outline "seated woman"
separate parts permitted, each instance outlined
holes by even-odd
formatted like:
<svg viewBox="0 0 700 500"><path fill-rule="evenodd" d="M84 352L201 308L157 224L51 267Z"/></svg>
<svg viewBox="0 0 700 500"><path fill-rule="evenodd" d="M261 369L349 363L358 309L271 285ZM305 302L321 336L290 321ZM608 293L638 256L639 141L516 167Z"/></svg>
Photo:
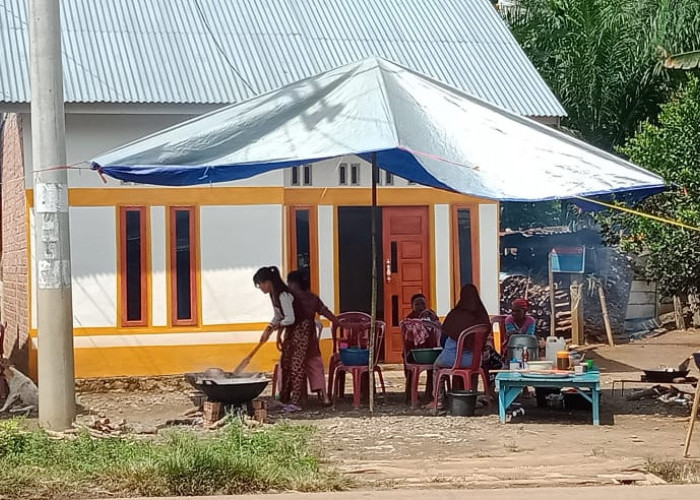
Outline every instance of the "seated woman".
<svg viewBox="0 0 700 500"><path fill-rule="evenodd" d="M422 293L413 295L411 299L412 308L411 312L407 315L406 319L428 319L437 323L439 323L439 318L435 312L429 308L428 309L427 298Z"/></svg>
<svg viewBox="0 0 700 500"><path fill-rule="evenodd" d="M459 301L446 317L441 329L447 338L442 352L436 361L437 367L451 367L455 364L457 352L457 342L462 331L471 327L481 324L490 325L489 316L474 284L467 284L462 288ZM459 367L469 367L472 361L473 341L471 337L466 337L464 345L464 349Z"/></svg>
<svg viewBox="0 0 700 500"><path fill-rule="evenodd" d="M411 348L430 348L438 346L436 345L444 346L445 335L441 334L439 318L436 313L427 307L427 299L424 295L419 293L414 295L411 299L412 309L401 324L402 329L404 332L404 337L410 339ZM429 327L421 320L427 320L435 324Z"/></svg>
<svg viewBox="0 0 700 500"><path fill-rule="evenodd" d="M535 319L527 314L529 310L529 302L523 298L518 298L513 301L511 314L507 316L505 320L506 332L508 336L515 334L520 334L535 335L536 331L536 323Z"/></svg>

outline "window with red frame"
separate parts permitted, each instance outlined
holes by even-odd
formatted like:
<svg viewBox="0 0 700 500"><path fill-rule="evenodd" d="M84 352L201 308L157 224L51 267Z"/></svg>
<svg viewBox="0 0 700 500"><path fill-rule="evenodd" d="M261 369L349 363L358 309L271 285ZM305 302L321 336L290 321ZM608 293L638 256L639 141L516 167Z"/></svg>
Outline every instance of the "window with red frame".
<svg viewBox="0 0 700 500"><path fill-rule="evenodd" d="M171 305L171 320L173 325L194 325L198 324L197 305L197 280L196 257L197 247L196 224L196 214L195 207L170 207L169 217L170 231L170 259L171 293L170 301Z"/></svg>
<svg viewBox="0 0 700 500"><path fill-rule="evenodd" d="M148 321L147 310L148 306L147 287L147 226L146 207L120 207L120 254L121 322L122 326L146 326Z"/></svg>

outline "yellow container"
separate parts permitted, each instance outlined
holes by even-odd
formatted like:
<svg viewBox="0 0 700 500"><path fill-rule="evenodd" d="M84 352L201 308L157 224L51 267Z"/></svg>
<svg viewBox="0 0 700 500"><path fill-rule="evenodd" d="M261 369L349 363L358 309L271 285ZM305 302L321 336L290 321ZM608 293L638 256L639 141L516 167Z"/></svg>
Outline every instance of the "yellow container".
<svg viewBox="0 0 700 500"><path fill-rule="evenodd" d="M492 324L492 328L494 341L494 347L496 351L500 354L502 354L502 340L500 328L500 323L497 321Z"/></svg>
<svg viewBox="0 0 700 500"><path fill-rule="evenodd" d="M569 368L569 355L568 351L561 351L557 352L557 369L560 370L568 370Z"/></svg>

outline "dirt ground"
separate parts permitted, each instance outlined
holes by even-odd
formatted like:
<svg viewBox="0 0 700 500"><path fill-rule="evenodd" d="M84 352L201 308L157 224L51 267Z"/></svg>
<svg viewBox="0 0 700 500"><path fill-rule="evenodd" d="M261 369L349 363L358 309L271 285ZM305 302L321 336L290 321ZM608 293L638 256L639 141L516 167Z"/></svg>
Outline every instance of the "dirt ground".
<svg viewBox="0 0 700 500"><path fill-rule="evenodd" d="M354 411L348 399L333 409L324 409L314 402L303 413L284 418L318 427L320 447L324 457L333 465L360 482L389 487L437 485L487 487L587 484L608 484L621 479L655 482L655 478L641 473L646 460L681 459L690 407L653 401L627 401L626 397L638 384L625 384L625 396L612 392L612 381L619 379L639 379L641 369L677 365L692 352L700 350L700 332L672 332L650 340L615 347L601 346L593 348L588 353L600 364L603 393L601 409L601 427L591 426L590 410L537 409L535 399L520 399L526 415L513 418L507 425L500 425L495 410L480 409L474 418L435 416L428 410L412 410L403 404L403 374L398 366L385 369L388 394L386 402L379 396L375 414L371 418L366 407ZM101 413L113 419L124 419L138 430L147 430L178 416L193 406L183 385L169 382L154 382L150 390L131 390L129 384L112 384L109 392L87 392L87 387L79 395L80 404L92 413ZM690 450L693 456L700 457L700 429ZM81 420L93 418L87 413L80 416ZM691 375L700 376L694 364ZM691 392L691 386L677 386Z"/></svg>

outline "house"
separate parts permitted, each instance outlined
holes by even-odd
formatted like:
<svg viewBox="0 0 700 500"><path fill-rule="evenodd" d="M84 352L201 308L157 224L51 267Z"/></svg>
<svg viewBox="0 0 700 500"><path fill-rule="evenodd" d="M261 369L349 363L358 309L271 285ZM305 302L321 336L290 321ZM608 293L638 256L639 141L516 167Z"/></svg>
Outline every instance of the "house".
<svg viewBox="0 0 700 500"><path fill-rule="evenodd" d="M356 156L270 173L244 181L202 187L170 188L125 184L100 177L83 163L97 154L218 107L255 96L297 80L372 55L383 56L515 112L554 126L565 112L509 32L490 0L340 0L328 2L315 0L62 0L62 17L72 259L76 377L181 373L211 366L231 367L251 349L271 316L270 301L252 286L252 273L262 265L277 265L284 271L309 267L314 288L333 311L369 310L369 267L370 167ZM384 276L378 309L389 325L383 357L390 362L400 361L401 346L398 322L407 311L412 293L423 292L441 316L448 312L462 283L476 283L490 312L499 312L498 203L416 186L383 171L379 191ZM4 114L2 134L2 318L9 325L4 349L33 372L37 344L33 228L33 203L26 9L24 0L7 0L0 7L0 109ZM272 342L253 360L257 369L270 369L278 355Z"/></svg>

